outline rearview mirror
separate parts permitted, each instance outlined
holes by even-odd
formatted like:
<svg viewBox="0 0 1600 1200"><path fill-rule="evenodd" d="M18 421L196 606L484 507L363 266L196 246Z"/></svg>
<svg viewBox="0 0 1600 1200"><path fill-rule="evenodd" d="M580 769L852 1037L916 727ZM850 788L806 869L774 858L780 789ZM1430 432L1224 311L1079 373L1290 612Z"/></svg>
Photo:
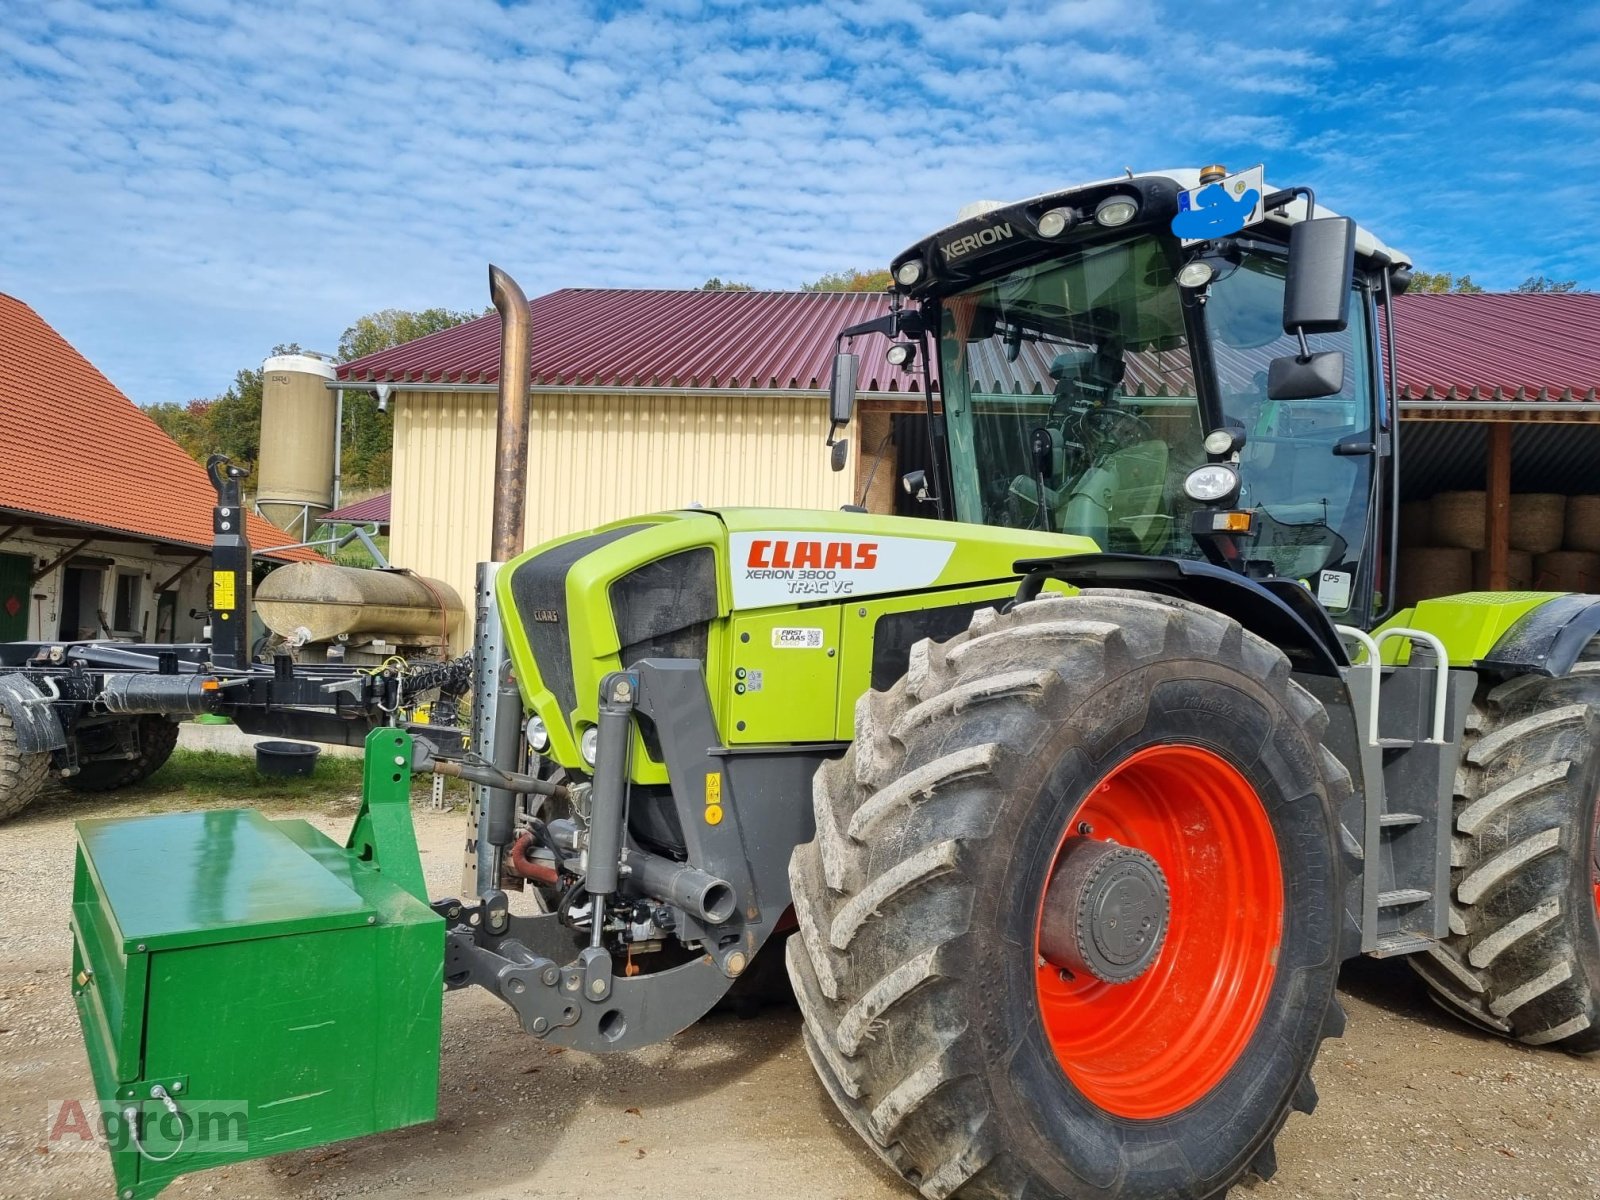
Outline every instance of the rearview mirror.
<svg viewBox="0 0 1600 1200"><path fill-rule="evenodd" d="M846 353L837 353L834 358L829 391L830 421L833 428L848 424L852 421L856 395L856 385L859 356Z"/></svg>
<svg viewBox="0 0 1600 1200"><path fill-rule="evenodd" d="M1312 354L1304 358L1292 354L1274 358L1268 365L1267 395L1270 400L1281 401L1319 398L1336 394L1343 390L1345 367L1345 357L1342 351L1329 351Z"/></svg>
<svg viewBox="0 0 1600 1200"><path fill-rule="evenodd" d="M839 439L833 443L831 450L830 466L832 471L839 472L844 470L848 461L849 439Z"/></svg>
<svg viewBox="0 0 1600 1200"><path fill-rule="evenodd" d="M1354 263L1356 224L1350 218L1330 217L1303 221L1291 226L1284 297L1283 328L1290 335L1342 332L1347 327Z"/></svg>

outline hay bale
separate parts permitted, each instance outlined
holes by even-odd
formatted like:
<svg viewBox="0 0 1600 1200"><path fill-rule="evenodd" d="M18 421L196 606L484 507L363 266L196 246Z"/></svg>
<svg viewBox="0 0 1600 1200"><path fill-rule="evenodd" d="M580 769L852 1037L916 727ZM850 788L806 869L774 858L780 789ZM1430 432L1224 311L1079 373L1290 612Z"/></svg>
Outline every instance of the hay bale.
<svg viewBox="0 0 1600 1200"><path fill-rule="evenodd" d="M1400 544L1405 547L1420 547L1430 544L1432 511L1431 501L1427 500L1403 502L1400 507L1400 529L1399 536Z"/></svg>
<svg viewBox="0 0 1600 1200"><path fill-rule="evenodd" d="M1534 559L1534 586L1541 590L1584 592L1600 592L1600 552L1562 550L1539 555Z"/></svg>
<svg viewBox="0 0 1600 1200"><path fill-rule="evenodd" d="M1518 591L1531 590L1534 578L1533 565L1533 555L1526 551L1513 549L1508 552L1508 575L1507 590ZM1488 565L1488 550L1473 552L1473 587L1478 590L1489 590Z"/></svg>
<svg viewBox="0 0 1600 1200"><path fill-rule="evenodd" d="M1510 496L1510 543L1513 548L1538 554L1554 551L1561 547L1565 523L1566 499L1563 495L1544 493L1519 493Z"/></svg>
<svg viewBox="0 0 1600 1200"><path fill-rule="evenodd" d="M1482 491L1442 492L1432 498L1431 541L1436 548L1458 548L1468 550L1481 550L1486 548L1486 494Z"/></svg>
<svg viewBox="0 0 1600 1200"><path fill-rule="evenodd" d="M1567 498L1565 517L1565 549L1583 551L1600 552L1600 495L1574 495Z"/></svg>
<svg viewBox="0 0 1600 1200"><path fill-rule="evenodd" d="M1403 605L1412 605L1420 600L1472 590L1472 555L1469 550L1457 547L1419 547L1405 550L1400 554L1397 581L1398 600Z"/></svg>

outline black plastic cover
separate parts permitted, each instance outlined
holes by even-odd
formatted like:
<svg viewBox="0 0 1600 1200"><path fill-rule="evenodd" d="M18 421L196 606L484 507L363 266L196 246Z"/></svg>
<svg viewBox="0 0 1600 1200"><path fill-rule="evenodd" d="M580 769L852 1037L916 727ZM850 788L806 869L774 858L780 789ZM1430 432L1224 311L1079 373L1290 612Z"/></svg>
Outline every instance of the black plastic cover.
<svg viewBox="0 0 1600 1200"><path fill-rule="evenodd" d="M1221 613L1283 650L1296 671L1338 677L1340 668L1349 665L1348 657L1331 619L1308 591L1291 581L1256 581L1216 565L1192 560L1124 554L1093 554L1054 559L1019 560L1013 568L1026 576L1018 598L1036 597L1046 579L1055 578L1079 587L1125 587L1183 598Z"/></svg>
<svg viewBox="0 0 1600 1200"><path fill-rule="evenodd" d="M575 682L570 643L570 615L567 604L566 577L577 561L611 543L648 527L641 524L624 526L576 538L524 560L512 569L511 590L517 614L534 656L542 680L556 696L566 714L576 709Z"/></svg>
<svg viewBox="0 0 1600 1200"><path fill-rule="evenodd" d="M1562 676L1569 673L1586 647L1600 635L1600 596L1585 594L1568 594L1557 598L1525 614L1499 640L1491 651L1476 664L1480 669L1511 674L1533 673L1549 676Z"/></svg>

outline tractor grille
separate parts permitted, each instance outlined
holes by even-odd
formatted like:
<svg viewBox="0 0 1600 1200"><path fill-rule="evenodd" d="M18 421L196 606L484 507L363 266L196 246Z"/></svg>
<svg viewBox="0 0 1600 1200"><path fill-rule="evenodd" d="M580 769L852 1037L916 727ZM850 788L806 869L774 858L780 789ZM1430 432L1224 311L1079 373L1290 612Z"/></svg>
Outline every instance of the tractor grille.
<svg viewBox="0 0 1600 1200"><path fill-rule="evenodd" d="M621 647L621 665L625 668L644 657L705 658L709 624L718 615L715 555L710 547L701 547L668 556L642 566L617 579L609 588L612 611Z"/></svg>
<svg viewBox="0 0 1600 1200"><path fill-rule="evenodd" d="M645 658L706 659L710 623L718 616L716 565L714 552L707 546L669 555L642 566L617 579L609 588L612 612L621 645L620 664L624 669ZM641 714L638 723L644 746L652 761L663 762L659 734L653 722Z"/></svg>
<svg viewBox="0 0 1600 1200"><path fill-rule="evenodd" d="M559 701L564 717L577 708L566 587L566 578L571 568L581 559L607 545L648 526L630 525L577 538L524 560L512 573L510 588L516 610L542 680Z"/></svg>

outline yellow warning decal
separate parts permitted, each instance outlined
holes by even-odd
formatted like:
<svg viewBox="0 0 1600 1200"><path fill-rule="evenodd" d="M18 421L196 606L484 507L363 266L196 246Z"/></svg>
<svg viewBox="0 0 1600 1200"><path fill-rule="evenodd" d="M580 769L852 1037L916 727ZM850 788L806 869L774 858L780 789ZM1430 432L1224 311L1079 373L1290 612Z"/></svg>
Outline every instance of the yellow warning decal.
<svg viewBox="0 0 1600 1200"><path fill-rule="evenodd" d="M712 826L720 823L723 817L722 798L722 776L720 772L711 772L706 775L705 790L705 821Z"/></svg>
<svg viewBox="0 0 1600 1200"><path fill-rule="evenodd" d="M230 610L236 608L236 573L231 571L215 571L213 575L213 610Z"/></svg>

